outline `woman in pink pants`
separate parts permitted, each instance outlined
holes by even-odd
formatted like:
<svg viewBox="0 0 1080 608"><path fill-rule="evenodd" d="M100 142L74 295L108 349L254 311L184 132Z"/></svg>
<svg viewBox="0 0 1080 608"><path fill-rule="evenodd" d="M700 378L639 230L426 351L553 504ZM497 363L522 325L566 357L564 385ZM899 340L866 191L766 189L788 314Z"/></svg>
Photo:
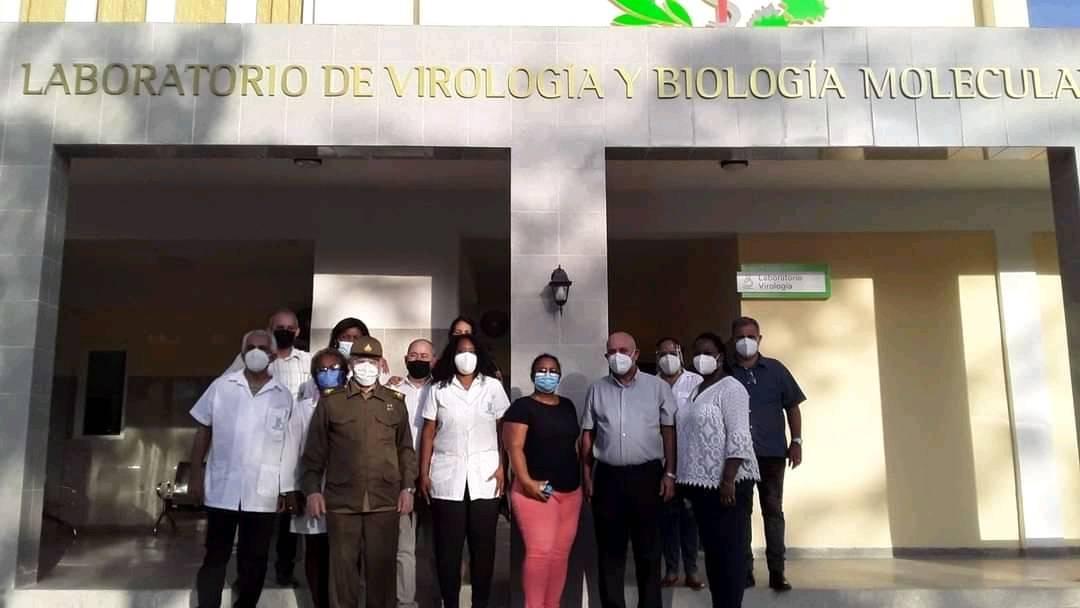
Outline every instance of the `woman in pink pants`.
<svg viewBox="0 0 1080 608"><path fill-rule="evenodd" d="M504 416L504 438L515 477L511 495L512 507L525 543L525 560L522 574L526 608L558 608L565 584L569 553L577 532L582 496L577 444L580 431L576 407L571 400L558 396L557 390L561 376L561 365L556 357L544 353L535 359L531 368L535 389L533 394L515 401Z"/></svg>

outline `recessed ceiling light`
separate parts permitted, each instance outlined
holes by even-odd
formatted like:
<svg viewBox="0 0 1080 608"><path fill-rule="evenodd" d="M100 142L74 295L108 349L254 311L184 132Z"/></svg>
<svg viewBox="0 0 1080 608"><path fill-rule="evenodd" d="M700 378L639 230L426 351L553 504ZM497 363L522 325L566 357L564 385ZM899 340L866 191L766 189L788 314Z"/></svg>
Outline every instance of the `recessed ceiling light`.
<svg viewBox="0 0 1080 608"><path fill-rule="evenodd" d="M322 166L322 160L317 158L297 158L293 160L295 166L302 168L316 168Z"/></svg>
<svg viewBox="0 0 1080 608"><path fill-rule="evenodd" d="M721 160L719 164L722 169L728 171L741 171L747 169L749 165L749 160Z"/></svg>

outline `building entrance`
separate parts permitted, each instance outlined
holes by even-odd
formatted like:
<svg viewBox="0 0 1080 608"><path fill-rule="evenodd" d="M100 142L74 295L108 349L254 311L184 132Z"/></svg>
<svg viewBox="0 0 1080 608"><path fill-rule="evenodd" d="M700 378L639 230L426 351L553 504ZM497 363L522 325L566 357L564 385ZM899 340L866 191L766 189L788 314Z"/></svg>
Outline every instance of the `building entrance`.
<svg viewBox="0 0 1080 608"><path fill-rule="evenodd" d="M158 589L189 587L202 556L199 517L178 517L178 531L165 524L155 537L152 532L164 503L157 489L174 480L178 464L188 461L195 426L188 412L207 386L234 361L245 331L267 327L269 315L282 308L297 312L301 331L297 346L312 352L328 347L330 328L344 317L360 318L383 344L389 376L406 376L404 357L411 340L430 338L438 350L445 344L450 321L460 314L476 319L476 333L492 349L501 369L509 369L509 194L507 153L498 150L420 149L322 150L281 148L257 157L224 148L196 158L79 158L73 160L58 318L39 578L44 584L125 586L133 577ZM118 560L133 566L117 569Z"/></svg>
<svg viewBox="0 0 1080 608"><path fill-rule="evenodd" d="M887 555L925 548L1015 550L1024 546L1022 514L1018 510L1019 469L1032 448L1019 438L1014 415L1029 403L1029 390L1040 391L1052 429L1046 437L1054 446L1045 465L1054 471L1067 539L1080 535L1080 513L1067 498L1080 492L1073 404L1047 164L1040 150L609 150L607 164L610 329L629 331L637 337L645 368L654 365L657 339L670 336L681 340L689 367L693 337L708 330L728 339L734 318L745 314L761 322L762 353L786 363L808 397L801 410L805 445L803 466L787 474L784 498L790 554ZM736 274L743 265L826 265L832 284L828 298L750 299L739 295ZM1017 343L1012 323L1031 338ZM755 517L757 547L765 537Z"/></svg>

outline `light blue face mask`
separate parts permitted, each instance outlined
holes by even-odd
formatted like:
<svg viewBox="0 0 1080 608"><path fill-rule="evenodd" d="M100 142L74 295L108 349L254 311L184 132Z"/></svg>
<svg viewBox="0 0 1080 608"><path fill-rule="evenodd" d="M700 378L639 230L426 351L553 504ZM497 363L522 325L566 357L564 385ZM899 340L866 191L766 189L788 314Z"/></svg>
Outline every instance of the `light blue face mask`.
<svg viewBox="0 0 1080 608"><path fill-rule="evenodd" d="M559 385L561 378L558 373L550 372L535 373L534 380L534 385L537 391L544 393L551 394L555 392Z"/></svg>

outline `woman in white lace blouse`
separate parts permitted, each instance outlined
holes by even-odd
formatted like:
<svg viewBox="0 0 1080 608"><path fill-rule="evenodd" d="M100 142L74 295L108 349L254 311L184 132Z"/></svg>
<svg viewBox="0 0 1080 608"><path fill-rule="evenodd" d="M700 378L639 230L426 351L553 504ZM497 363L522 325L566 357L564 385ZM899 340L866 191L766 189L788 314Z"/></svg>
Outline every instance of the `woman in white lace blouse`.
<svg viewBox="0 0 1080 608"><path fill-rule="evenodd" d="M707 574L713 608L739 608L742 603L747 568L744 544L754 482L760 478L749 425L749 396L741 382L727 375L723 368L722 341L716 334L706 333L695 339L693 364L704 379L676 413L677 455L677 482L691 502L705 552Z"/></svg>

